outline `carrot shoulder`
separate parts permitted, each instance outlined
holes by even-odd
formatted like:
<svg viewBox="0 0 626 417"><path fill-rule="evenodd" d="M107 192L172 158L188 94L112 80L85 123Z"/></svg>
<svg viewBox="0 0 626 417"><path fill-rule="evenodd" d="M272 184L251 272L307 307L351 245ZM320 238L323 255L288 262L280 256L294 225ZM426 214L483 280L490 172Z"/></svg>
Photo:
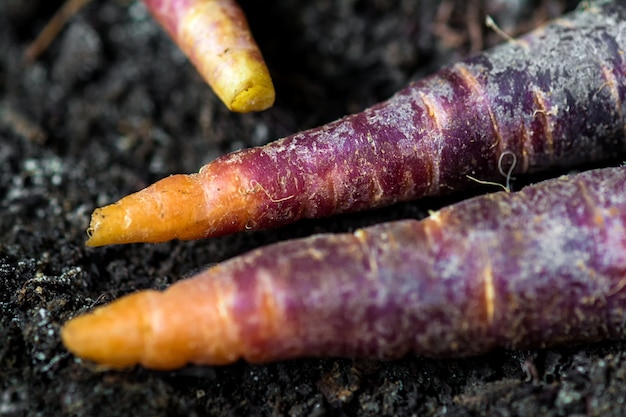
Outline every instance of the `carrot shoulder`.
<svg viewBox="0 0 626 417"><path fill-rule="evenodd" d="M194 64L200 73L211 86L215 92L229 109L236 112L245 112L266 110L274 104L275 93L271 78L260 51L253 38L245 16L235 0L142 0L147 7Z"/></svg>
<svg viewBox="0 0 626 417"><path fill-rule="evenodd" d="M626 152L624 108L626 104L626 9L609 3L576 12L520 39L451 66L402 90L390 99L362 112L314 129L298 133L261 147L242 150L219 158L202 168L198 174L165 178L148 188L94 212L91 220L89 245L205 238L248 229L269 228L284 225L304 217L317 217L381 206L476 185L469 177L492 181L500 179L499 162L511 163L507 155L515 155L515 173L534 171L615 157Z"/></svg>
<svg viewBox="0 0 626 417"><path fill-rule="evenodd" d="M62 331L63 342L74 354L115 368L139 364L152 368L169 369L189 364L226 364L242 358L255 363L299 357L338 356L384 359L397 358L409 352L431 356L460 356L481 354L498 347L514 349L535 348L626 337L623 314L626 309L626 167L592 171L548 181L511 193L499 193L475 198L440 210L422 221L406 220L373 226L351 234L319 235L258 249L214 267L190 279L177 282L164 292L146 291L135 293L68 322Z"/></svg>

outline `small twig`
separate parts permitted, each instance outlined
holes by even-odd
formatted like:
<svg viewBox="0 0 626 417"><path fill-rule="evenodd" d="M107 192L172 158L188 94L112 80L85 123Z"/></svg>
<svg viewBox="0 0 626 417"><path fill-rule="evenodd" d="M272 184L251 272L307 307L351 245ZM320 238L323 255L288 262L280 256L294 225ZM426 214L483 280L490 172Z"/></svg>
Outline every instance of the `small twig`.
<svg viewBox="0 0 626 417"><path fill-rule="evenodd" d="M56 37L68 21L74 15L87 4L92 0L67 0L64 4L50 20L34 41L27 47L24 53L23 58L25 62L30 63L34 62L47 48Z"/></svg>
<svg viewBox="0 0 626 417"><path fill-rule="evenodd" d="M45 143L47 139L47 133L42 127L25 115L19 112L8 103L4 102L0 102L0 126L5 126L11 130L15 134L36 144L41 145Z"/></svg>
<svg viewBox="0 0 626 417"><path fill-rule="evenodd" d="M512 151L508 150L501 153L498 162L498 170L500 174L504 176L506 180L504 185L496 182L481 180L469 175L466 175L467 178L473 181L483 185L490 185L500 187L507 193L511 192L510 181L516 179L512 175L513 170L514 170L517 163L517 157ZM509 155L513 158L510 166L506 172L504 171L503 166L503 161L504 157Z"/></svg>
<svg viewBox="0 0 626 417"><path fill-rule="evenodd" d="M489 185L498 187L502 188L504 192L510 192L510 190L504 185L496 182L481 180L469 175L466 175L467 178L479 184L484 185Z"/></svg>
<svg viewBox="0 0 626 417"><path fill-rule="evenodd" d="M516 179L511 175L516 166L517 162L517 157L512 151L508 150L501 153L499 158L498 165L498 169L501 175L503 175L506 179L505 186L505 190L509 193L511 190L510 185L510 181ZM510 166L507 172L504 172L503 167L502 169L502 164L504 157L509 155L513 158Z"/></svg>
<svg viewBox="0 0 626 417"><path fill-rule="evenodd" d="M514 38L500 28L490 15L486 15L485 21L485 25L507 41L512 42L517 42Z"/></svg>

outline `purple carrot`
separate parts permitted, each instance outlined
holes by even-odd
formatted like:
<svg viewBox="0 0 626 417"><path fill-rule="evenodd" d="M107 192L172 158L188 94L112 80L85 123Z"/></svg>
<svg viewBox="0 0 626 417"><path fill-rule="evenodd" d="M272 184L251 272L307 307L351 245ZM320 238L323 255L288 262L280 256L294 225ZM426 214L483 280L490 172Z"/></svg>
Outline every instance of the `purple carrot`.
<svg viewBox="0 0 626 417"><path fill-rule="evenodd" d="M476 185L473 179L494 181L500 178L501 157L515 155L515 172L520 173L611 158L626 152L625 122L623 108L626 104L626 8L610 3L576 12L526 36L447 68L402 90L389 100L362 112L318 128L293 135L262 147L243 150L221 157L205 166L197 174L172 176L93 213L87 244L91 246L135 242L156 242L174 239L196 239L222 235L248 229L269 228L287 224L303 217L317 217L381 206Z"/></svg>
<svg viewBox="0 0 626 417"><path fill-rule="evenodd" d="M256 363L305 356L341 356L383 359L398 358L410 352L431 356L459 356L481 354L498 347L516 349L626 338L626 167L592 171L548 181L513 193L502 192L472 199L438 211L422 221L406 220L370 227L351 234L321 235L265 247L218 265L190 279L176 283L164 292L142 291L123 298L69 322L61 333L66 347L79 356L116 368L136 364L162 369L177 368L189 362L200 364L226 364L242 358Z"/></svg>

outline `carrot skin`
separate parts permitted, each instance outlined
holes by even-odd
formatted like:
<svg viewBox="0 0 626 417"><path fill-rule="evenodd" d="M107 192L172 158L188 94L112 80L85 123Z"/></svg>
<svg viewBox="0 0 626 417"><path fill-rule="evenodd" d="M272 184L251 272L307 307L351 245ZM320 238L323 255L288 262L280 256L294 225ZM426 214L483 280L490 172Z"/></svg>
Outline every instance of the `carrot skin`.
<svg viewBox="0 0 626 417"><path fill-rule="evenodd" d="M188 280L177 282L156 298L153 291L136 293L70 321L61 332L66 347L77 355L111 366L128 366L130 361L117 359L125 351L118 338L111 342L111 335L123 334L106 323L120 323L129 334L128 322L141 322L145 349L135 356L137 364L168 370L189 362L200 364L224 364L243 358L254 363L301 357L336 356L393 359L411 352L426 356L462 356L482 354L500 346L509 349L537 348L626 337L626 167L597 170L544 182L515 193L502 192L471 199L443 209L422 221L404 220L366 228L351 234L319 235L260 248L209 269ZM152 303L133 301L148 297ZM128 342L137 347L135 336Z"/></svg>
<svg viewBox="0 0 626 417"><path fill-rule="evenodd" d="M127 227L128 211L145 212L143 208L131 208L137 199L122 199L118 203L96 210L91 218L89 246L145 241L150 242L218 236L239 230L272 228L290 223L304 217L320 217L377 207L474 186L474 179L494 181L502 180L499 163L505 152L515 155L515 173L523 173L617 157L626 152L626 126L623 110L626 104L626 9L612 3L576 12L520 39L451 66L402 90L389 100L358 113L320 127L296 134L261 147L243 150L221 157L202 168L200 174L192 174L204 195L204 228L195 235L180 232L198 224L197 210L189 216L163 217L163 225L156 230L144 228L140 219L133 219L132 227ZM167 207L179 203L163 193L158 206ZM212 215L227 210L234 212L229 218ZM152 193L155 188L149 187L140 193ZM237 186L226 186L230 180Z"/></svg>
<svg viewBox="0 0 626 417"><path fill-rule="evenodd" d="M262 111L272 106L275 98L275 93L271 78L258 46L253 38L245 16L235 0L142 0L146 6L193 63L201 74L228 108L236 112Z"/></svg>

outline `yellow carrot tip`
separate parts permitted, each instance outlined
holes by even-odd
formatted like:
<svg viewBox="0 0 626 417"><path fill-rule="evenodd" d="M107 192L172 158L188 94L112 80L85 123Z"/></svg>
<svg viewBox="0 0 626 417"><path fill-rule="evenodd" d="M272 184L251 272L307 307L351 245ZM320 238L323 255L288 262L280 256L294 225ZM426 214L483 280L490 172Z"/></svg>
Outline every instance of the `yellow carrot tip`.
<svg viewBox="0 0 626 417"><path fill-rule="evenodd" d="M265 110L274 104L275 93L270 74L258 46L252 36L245 16L235 1L192 1L180 10L181 14L176 18L170 13L165 12L156 1L148 1L165 27L169 27L173 37L194 64L199 72L213 89L229 110L242 113Z"/></svg>
<svg viewBox="0 0 626 417"><path fill-rule="evenodd" d="M267 110L275 103L275 91L270 74L260 54L253 51L243 50L245 51L230 51L228 63L221 63L215 70L215 63L211 61L202 65L196 62L196 65L212 87L214 91L227 107L231 111L243 113Z"/></svg>
<svg viewBox="0 0 626 417"><path fill-rule="evenodd" d="M270 85L255 85L241 91L234 96L228 108L234 112L245 113L265 110L273 106L275 99L275 91L270 81Z"/></svg>

